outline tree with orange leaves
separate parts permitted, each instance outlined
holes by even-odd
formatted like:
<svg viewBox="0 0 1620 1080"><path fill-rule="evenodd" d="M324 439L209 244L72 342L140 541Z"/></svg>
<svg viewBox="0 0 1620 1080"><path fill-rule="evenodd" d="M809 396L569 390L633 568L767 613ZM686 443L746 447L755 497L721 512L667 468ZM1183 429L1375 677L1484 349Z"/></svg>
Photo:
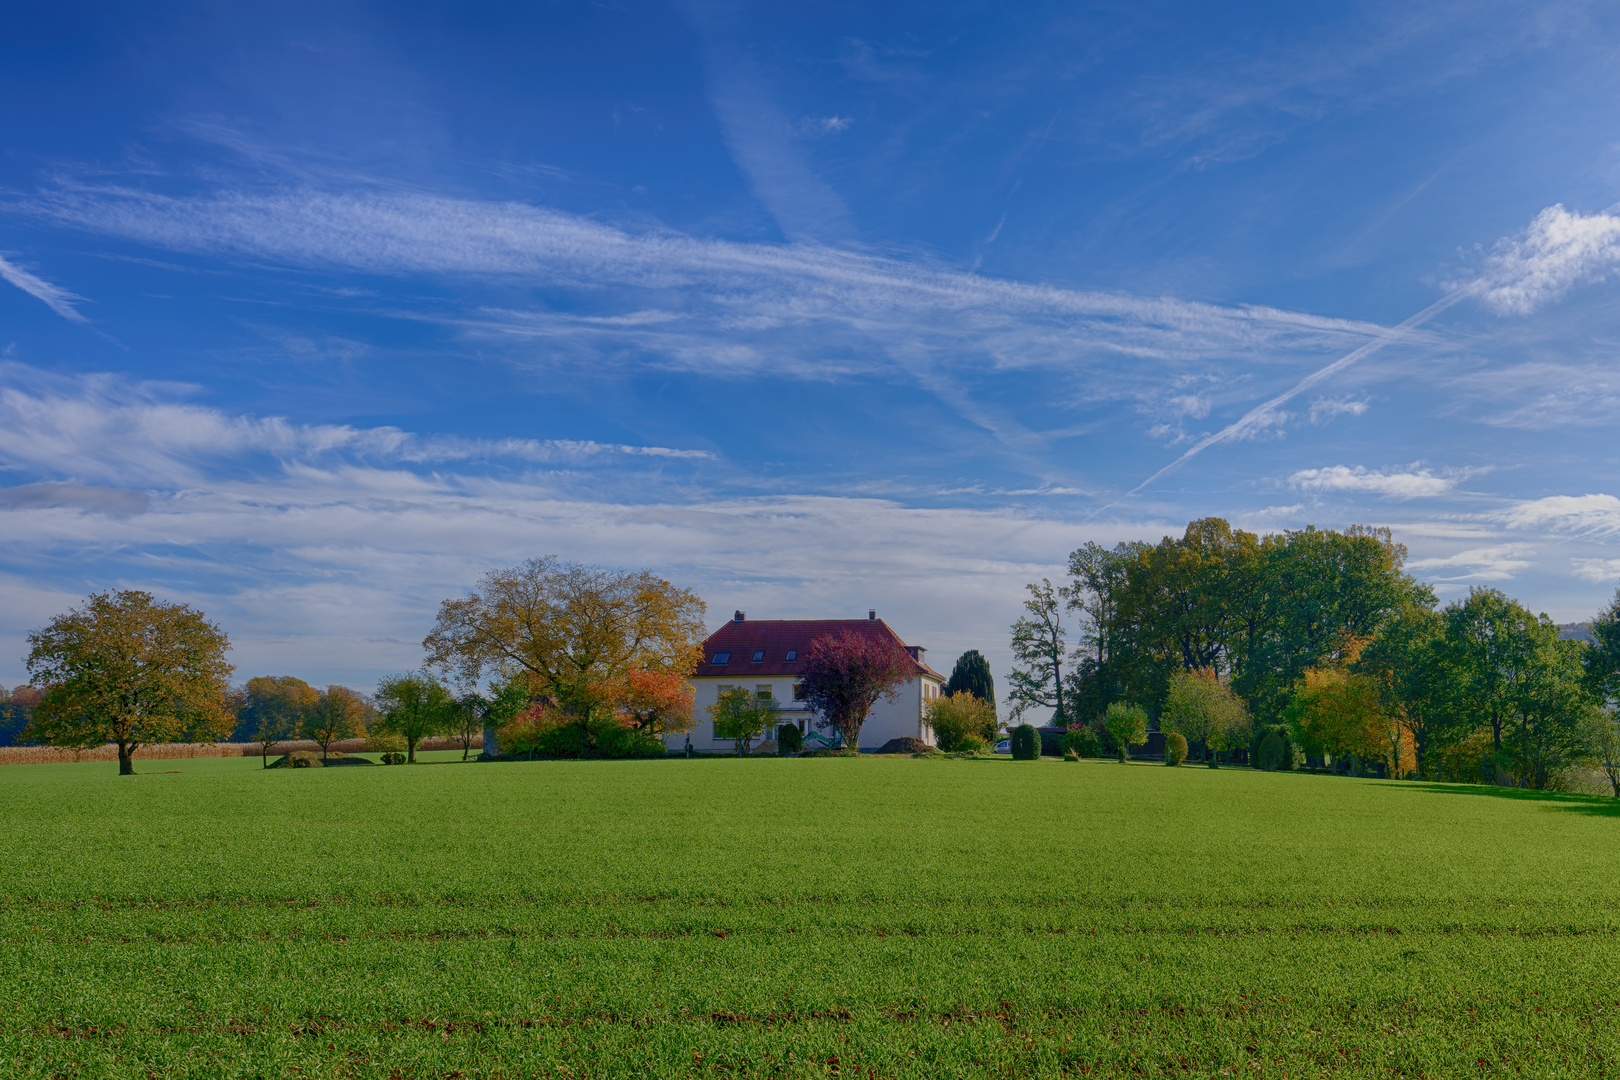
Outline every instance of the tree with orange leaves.
<svg viewBox="0 0 1620 1080"><path fill-rule="evenodd" d="M619 708L637 728L651 735L661 736L689 732L694 726L694 687L685 678L672 672L631 670L618 680L614 697Z"/></svg>
<svg viewBox="0 0 1620 1080"><path fill-rule="evenodd" d="M1391 760L1389 736L1392 726L1382 707L1379 684L1372 678L1349 669L1358 661L1367 639L1351 638L1338 650L1334 662L1306 669L1295 686L1293 696L1283 715L1298 737L1298 742L1309 752L1326 752L1336 757L1387 759L1394 774L1401 768L1398 754Z"/></svg>

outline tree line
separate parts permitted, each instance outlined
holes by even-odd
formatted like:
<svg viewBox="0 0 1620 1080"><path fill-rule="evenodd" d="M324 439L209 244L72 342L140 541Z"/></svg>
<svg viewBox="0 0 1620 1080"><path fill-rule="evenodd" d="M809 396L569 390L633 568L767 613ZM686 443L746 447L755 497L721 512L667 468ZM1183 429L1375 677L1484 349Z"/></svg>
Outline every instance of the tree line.
<svg viewBox="0 0 1620 1080"><path fill-rule="evenodd" d="M608 569L543 557L486 573L464 596L445 600L424 643L421 669L381 679L373 697L339 685L317 688L291 675L256 677L233 689L228 637L199 610L131 590L98 594L30 636L29 670L35 684L6 696L3 717L26 714L24 737L68 748L116 743L121 773L132 773L134 754L151 742L235 740L259 742L267 766L272 745L291 738L313 739L326 756L334 742L367 735L397 738L411 763L422 739L446 734L461 742L464 758L480 730L493 729L503 755L626 757L665 753L665 737L691 730L694 721L691 676L701 658L705 605L695 594L649 572ZM896 643L847 633L818 639L807 646L802 688L820 727L836 732L847 748L858 749L861 728L874 702L911 678L911 657ZM774 713L757 701L724 702L715 720L743 747L768 728Z"/></svg>
<svg viewBox="0 0 1620 1080"><path fill-rule="evenodd" d="M1011 627L1014 668L1009 699L1015 717L1035 708L1052 708L1055 723L1104 731L1111 707L1131 704L1159 718L1191 674L1226 688L1245 707L1247 718L1233 727L1256 753L1269 735L1286 744L1289 755L1382 761L1393 775L1459 779L1499 778L1536 789L1557 786L1573 767L1597 766L1620 791L1613 747L1620 682L1620 596L1593 622L1594 643L1561 639L1557 627L1496 589L1479 588L1442 606L1433 589L1405 572L1406 551L1385 528L1305 529L1260 536L1208 517L1157 543L1087 544L1070 554L1066 583L1031 583L1022 616Z"/></svg>

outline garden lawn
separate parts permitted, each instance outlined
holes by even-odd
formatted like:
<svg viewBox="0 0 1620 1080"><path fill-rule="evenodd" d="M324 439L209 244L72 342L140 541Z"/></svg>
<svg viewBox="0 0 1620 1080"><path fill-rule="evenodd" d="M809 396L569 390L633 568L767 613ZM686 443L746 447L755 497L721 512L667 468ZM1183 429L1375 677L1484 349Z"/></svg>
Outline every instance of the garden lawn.
<svg viewBox="0 0 1620 1080"><path fill-rule="evenodd" d="M1620 1076L1620 809L1614 800L1331 777L1088 762L863 758L465 764L438 753L419 766L262 771L256 758L136 762L141 775L120 779L111 763L0 767L5 853L0 869L0 1075L106 1077L1064 1076L1207 1075Z"/></svg>

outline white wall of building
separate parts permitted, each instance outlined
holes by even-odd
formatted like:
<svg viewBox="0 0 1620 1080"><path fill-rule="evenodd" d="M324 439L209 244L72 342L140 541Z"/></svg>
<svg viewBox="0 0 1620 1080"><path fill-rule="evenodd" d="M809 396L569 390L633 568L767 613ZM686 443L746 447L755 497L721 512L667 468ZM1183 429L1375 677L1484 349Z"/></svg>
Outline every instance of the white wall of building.
<svg viewBox="0 0 1620 1080"><path fill-rule="evenodd" d="M688 739L695 750L714 752L735 752L734 740L715 738L713 718L708 711L724 690L739 686L754 693L766 688L782 709L779 722L796 724L806 735L816 730L813 715L806 704L793 699L794 678L789 676L754 676L729 675L721 677L697 677L692 679L694 687L694 727L690 734L666 736L666 744L671 751L683 751ZM929 676L919 676L897 688L895 701L880 698L869 714L860 734L860 744L863 749L874 750L893 738L906 737L917 738L933 746L935 742L932 730L923 718L924 702L941 693L941 684ZM773 733L767 733L761 738L774 738Z"/></svg>

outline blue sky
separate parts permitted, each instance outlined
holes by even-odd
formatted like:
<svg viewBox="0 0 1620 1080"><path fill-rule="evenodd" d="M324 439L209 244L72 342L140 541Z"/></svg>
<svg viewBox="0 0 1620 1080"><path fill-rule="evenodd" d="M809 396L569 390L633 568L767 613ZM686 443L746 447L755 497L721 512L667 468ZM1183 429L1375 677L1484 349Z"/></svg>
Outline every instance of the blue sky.
<svg viewBox="0 0 1620 1080"><path fill-rule="evenodd" d="M1561 620L1590 616L1620 582L1620 371L1620 9L1605 4L1259 4L324 4L20 5L0 51L0 682L23 682L24 635L96 589L135 586L203 607L231 633L239 677L280 672L362 686L416 663L436 605L490 568L537 554L655 569L704 596L712 617L832 617L876 609L938 662L977 646L1004 680L1021 583L1056 573L1079 543L1158 538L1212 513L1251 529L1388 524L1444 598L1490 583Z"/></svg>

